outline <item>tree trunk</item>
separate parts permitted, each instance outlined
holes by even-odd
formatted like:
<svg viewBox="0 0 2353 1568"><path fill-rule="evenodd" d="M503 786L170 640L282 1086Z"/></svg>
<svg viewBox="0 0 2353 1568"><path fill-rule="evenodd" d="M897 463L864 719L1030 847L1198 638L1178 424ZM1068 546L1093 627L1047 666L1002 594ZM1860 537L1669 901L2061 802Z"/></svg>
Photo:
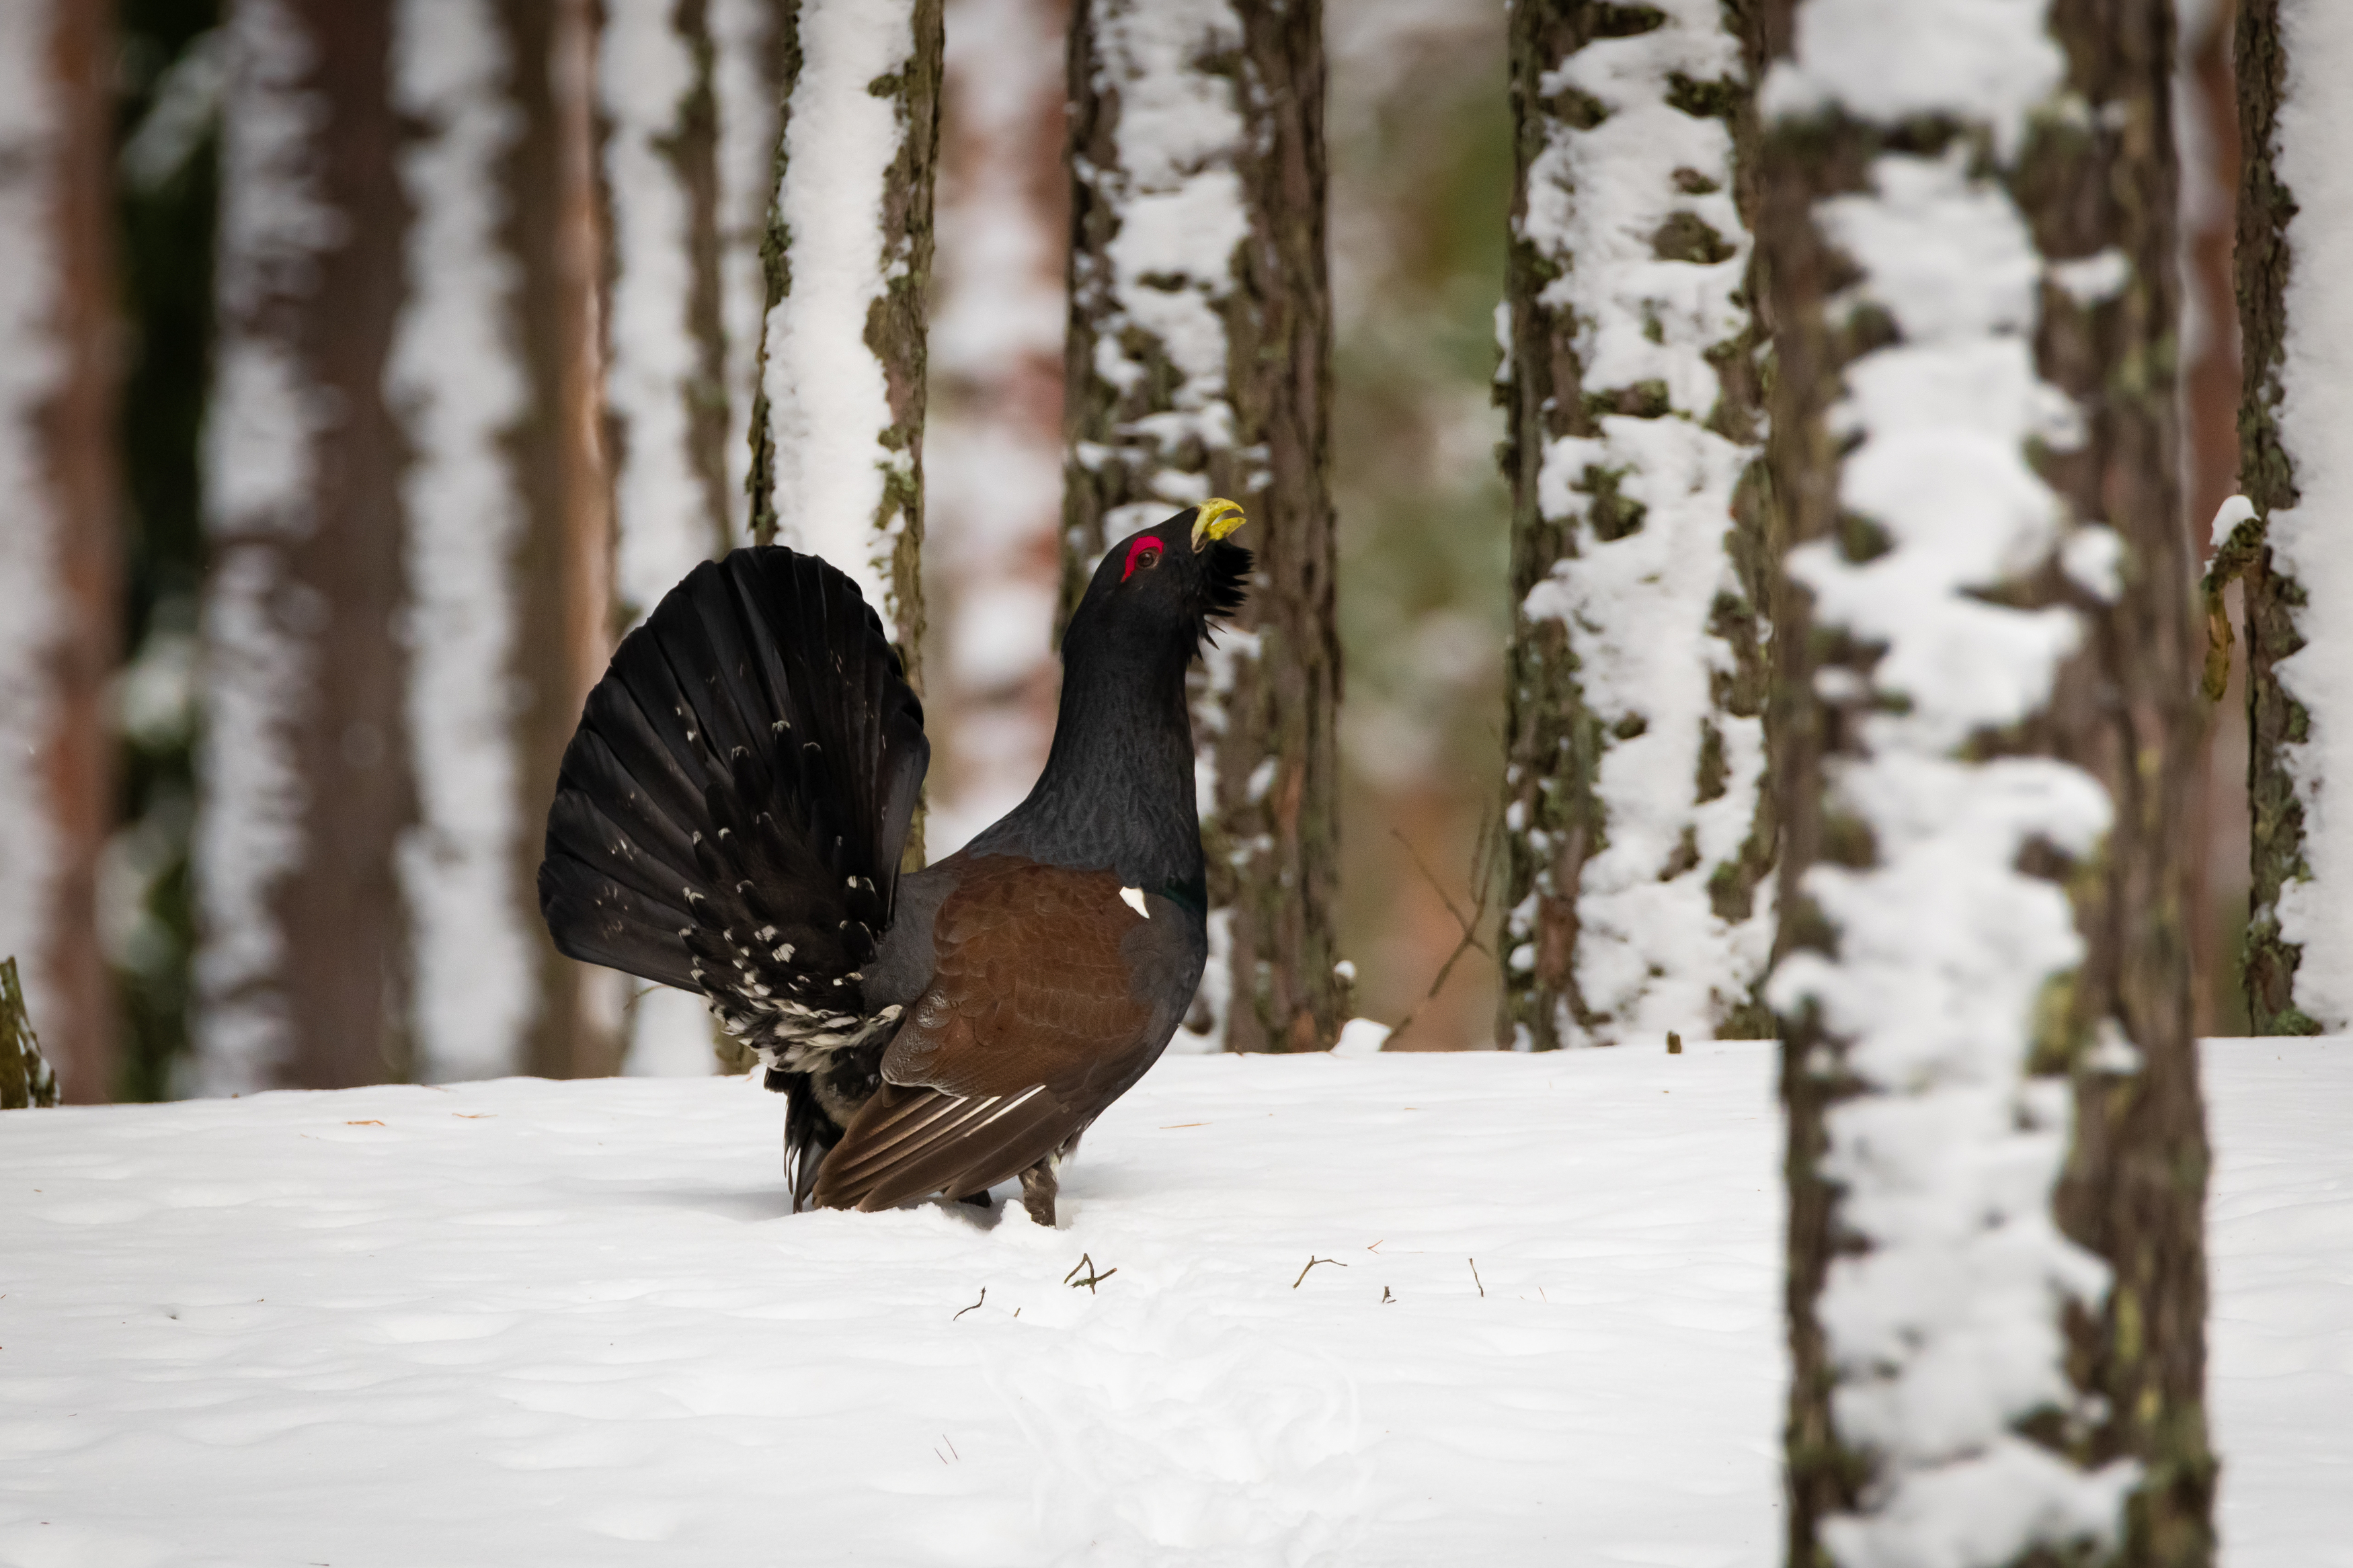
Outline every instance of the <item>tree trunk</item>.
<svg viewBox="0 0 2353 1568"><path fill-rule="evenodd" d="M50 1107L60 1103L58 1078L44 1057L26 1006L16 957L0 957L0 1110Z"/></svg>
<svg viewBox="0 0 2353 1568"><path fill-rule="evenodd" d="M923 612L921 582L925 346L943 44L940 0L796 0L782 21L786 84L776 158L776 176L765 248L767 291L754 416L754 533L825 558L855 580L892 637L911 683L920 692ZM921 811L905 851L908 867L923 863Z"/></svg>
<svg viewBox="0 0 2353 1568"><path fill-rule="evenodd" d="M516 321L530 399L510 439L520 474L524 522L517 560L521 822L515 850L519 884L532 908L546 810L586 695L604 672L614 640L612 492L602 444L601 256L596 210L595 17L590 0L498 0L515 72L513 88L522 130L503 164L506 242L517 262ZM551 1078L600 1076L620 1067L625 977L560 955L535 917L525 923L536 959L536 1003L526 1051L530 1071Z"/></svg>
<svg viewBox="0 0 2353 1568"><path fill-rule="evenodd" d="M1496 395L1510 413L1504 465L1513 487L1514 626L1507 692L1505 963L1498 1037L1522 1048L1615 1043L1634 1035L1765 1036L1771 1026L1753 994L1769 947L1773 823L1764 793L1765 642L1759 622L1766 508L1750 474L1761 440L1754 324L1746 301L1749 247L1736 139L1752 121L1737 24L1719 0L1682 0L1633 11L1570 0L1525 0L1512 9L1511 63L1516 163L1504 371Z"/></svg>
<svg viewBox="0 0 2353 1568"><path fill-rule="evenodd" d="M2179 522L2171 345L2178 310L2169 8L2157 0L2062 0L1977 32L1982 71L1905 73L1878 63L1936 42L1921 17L1844 18L1833 41L1805 0L1771 0L1758 16L1767 78L1758 245L1776 352L1768 461L1790 545L1776 624L1776 788L1783 805L1780 963L1769 996L1784 1016L1789 1195L1789 1562L1903 1560L1936 1551L1968 1563L2208 1563L2214 1467L2204 1436L2202 1202L2207 1160L2189 1015L2182 894L2196 753L2189 543Z"/></svg>
<svg viewBox="0 0 2353 1568"><path fill-rule="evenodd" d="M235 0L227 21L234 63L226 97L216 372L206 455L210 556L205 610L206 728L200 770L204 800L195 858L203 933L197 965L197 1085L217 1093L281 1085L326 1089L382 1080L405 1063L402 942L393 852L412 809L402 712L400 444L382 388L401 288L404 206L394 164L396 131L386 90L389 0Z"/></svg>
<svg viewBox="0 0 2353 1568"><path fill-rule="evenodd" d="M930 669L934 823L952 817L946 836L976 832L1023 799L1040 772L1050 746L1060 669L1054 658L1054 604L1060 575L1066 250L1069 231L1063 44L1071 23L1068 0L948 0L944 22L949 41L937 212L939 244L929 345L932 393L926 433L926 540L939 657Z"/></svg>
<svg viewBox="0 0 2353 1568"><path fill-rule="evenodd" d="M2300 213L2296 187L2326 188L2353 119L2317 75L2349 58L2338 13L2306 0L2242 0L2235 33L2242 153L2236 267L2243 371L2240 416L2240 486L2261 519L2254 561L2245 575L2253 886L2244 976L2252 1026L2258 1034L2307 1034L2353 1027L2353 963L2344 905L2353 883L2353 829L2329 827L2323 802L2353 761L2342 699L2332 699L2332 679L2352 656L2322 605L2345 601L2343 523L2353 500L2328 486L2327 456L2342 443L2341 422L2325 403L2342 348L2322 337L2342 320L2333 305L2335 233L2328 212ZM2299 246L2317 262L2300 266Z"/></svg>
<svg viewBox="0 0 2353 1568"><path fill-rule="evenodd" d="M1250 603L1196 683L1194 718L1210 873L1211 969L1187 1026L1234 1050L1317 1049L1335 1040L1346 1002L1335 965L1332 907L1336 892L1338 647L1335 617L1335 528L1328 485L1331 324L1324 248L1324 68L1321 5L1244 5L1201 0L1171 10L1137 0L1086 0L1074 14L1070 57L1072 161L1071 326L1066 354L1063 615L1109 542L1214 494L1240 501L1256 526L1241 537L1259 557Z"/></svg>
<svg viewBox="0 0 2353 1568"><path fill-rule="evenodd" d="M113 1089L115 1008L96 918L97 862L111 823L112 723L106 692L121 639L111 437L114 392L110 132L113 72L111 7L72 0L10 0L0 7L0 492L10 499L0 519L0 577L12 584L10 611L0 622L0 711L8 714L0 768L0 956L22 954L26 989L45 1019L69 1100L106 1100Z"/></svg>
<svg viewBox="0 0 2353 1568"><path fill-rule="evenodd" d="M634 625L699 562L723 553L730 542L726 449L730 422L722 293L717 101L709 0L607 0L598 47L600 100L607 126L602 184L610 271L607 426L614 481L615 577L623 616Z"/></svg>

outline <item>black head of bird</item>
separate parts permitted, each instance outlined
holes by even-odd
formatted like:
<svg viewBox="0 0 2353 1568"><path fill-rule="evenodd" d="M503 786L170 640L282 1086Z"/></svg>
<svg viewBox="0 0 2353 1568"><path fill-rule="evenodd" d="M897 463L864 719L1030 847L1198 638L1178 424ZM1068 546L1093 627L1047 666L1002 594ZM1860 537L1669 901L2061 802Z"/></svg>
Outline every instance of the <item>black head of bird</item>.
<svg viewBox="0 0 2353 1568"><path fill-rule="evenodd" d="M562 952L702 994L727 1029L757 1051L786 1103L786 1163L796 1205L876 1209L934 1194L967 1199L1018 1175L1032 1215L1052 1224L1056 1166L1090 1123L1157 1058L1186 1013L1207 959L1206 899L1184 674L1219 618L1241 605L1252 558L1227 537L1245 522L1240 507L1220 498L1119 540L1100 561L1063 636L1064 679L1051 753L1031 795L955 856L902 878L898 865L929 756L921 711L878 619L844 574L780 546L743 550L693 571L620 646L565 756L540 879L543 912Z"/></svg>

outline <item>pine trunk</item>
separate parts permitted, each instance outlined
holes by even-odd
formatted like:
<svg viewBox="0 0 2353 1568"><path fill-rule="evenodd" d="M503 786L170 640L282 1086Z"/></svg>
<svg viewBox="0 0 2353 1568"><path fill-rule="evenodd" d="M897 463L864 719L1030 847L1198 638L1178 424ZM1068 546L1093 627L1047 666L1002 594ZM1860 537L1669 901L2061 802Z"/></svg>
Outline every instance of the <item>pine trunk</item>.
<svg viewBox="0 0 2353 1568"><path fill-rule="evenodd" d="M2182 893L2197 749L2189 549L2179 513L2172 345L2178 314L2169 7L2158 0L2062 0L1980 34L1980 73L1856 70L1935 41L1939 16L1889 17L1884 38L1814 37L1805 0L1773 0L1758 17L1767 78L1759 244L1776 353L1768 461L1789 544L1776 635L1776 790L1783 805L1780 961L1769 994L1784 1016L1792 1390L1787 1441L1791 1563L1914 1558L1935 1550L1968 1563L2208 1563L2214 1473L2204 1426L2202 1202L2208 1163L2190 1023Z"/></svg>
<svg viewBox="0 0 2353 1568"><path fill-rule="evenodd" d="M0 825L10 848L0 863L0 956L19 952L71 1100L106 1100L113 1091L115 1008L95 910L98 861L112 820L109 683L118 649L120 612L111 448L114 391L110 138L113 66L111 7L71 0L12 0L0 14L0 491L10 499L0 522L0 576L12 584L12 608L0 628L0 709L8 712L8 744L0 750Z"/></svg>
<svg viewBox="0 0 2353 1568"><path fill-rule="evenodd" d="M197 965L197 1084L215 1093L283 1085L327 1089L384 1080L406 1064L403 945L394 850L412 812L402 709L406 659L396 625L401 596L400 437L383 394L401 280L405 209L394 163L397 132L387 93L389 0L234 0L227 23L234 62L226 99L215 385L206 455L210 558L204 615L206 728L200 767L203 804L195 857L202 936Z"/></svg>
<svg viewBox="0 0 2353 1568"><path fill-rule="evenodd" d="M1208 656L1193 711L1210 877L1212 968L1188 1026L1232 1050L1312 1050L1333 1043L1346 1004L1335 965L1332 910L1337 882L1336 709L1341 678L1335 613L1335 524L1329 492L1330 315L1324 236L1324 66L1321 6L1090 0L1075 8L1069 52L1072 186L1070 331L1065 360L1064 615L1109 542L1214 494L1240 501L1254 523L1241 537L1259 558L1249 606Z"/></svg>
<svg viewBox="0 0 2353 1568"><path fill-rule="evenodd" d="M2242 155L2235 266L2243 371L2240 416L2240 486L2262 521L2253 561L2243 577L2247 641L2252 896L2244 976L2251 1023L2256 1034L2308 1034L2353 1026L2353 964L2347 960L2340 907L2353 880L2353 834L2323 835L2318 812L2330 774L2325 757L2348 754L2330 731L2331 714L2315 710L2347 655L2329 644L2330 626L2312 602L2330 598L2327 530L2343 528L2342 495L2305 495L2304 460L2333 451L2343 435L2326 415L2296 420L2284 405L2293 391L2335 373L2318 363L2337 346L2310 341L2327 322L2321 292L2337 266L2333 258L2299 269L2295 247L2305 241L2327 258L2324 241L2306 237L2327 214L2300 219L2294 178L2324 179L2342 152L2348 120L2332 89L2316 86L2298 98L2289 94L2289 65L2330 22L2306 0L2241 0L2235 42Z"/></svg>
<svg viewBox="0 0 2353 1568"><path fill-rule="evenodd" d="M1766 645L1760 622L1766 509L1751 472L1761 435L1740 147L1753 118L1737 21L1719 0L1684 0L1632 10L1573 0L1522 0L1510 14L1516 170L1503 374L1496 393L1510 419L1504 465L1513 488L1514 624L1507 687L1505 957L1498 1034L1503 1045L1544 1049L1677 1032L1697 1038L1768 1035L1771 1022L1752 995L1769 948L1773 825L1764 792Z"/></svg>
<svg viewBox="0 0 2353 1568"><path fill-rule="evenodd" d="M926 374L926 329L943 47L941 0L787 0L777 24L785 84L765 257L767 289L752 422L754 535L821 556L851 576L879 616L919 693L924 619L920 569L923 523L923 449ZM921 811L908 838L906 865L921 866L923 855Z"/></svg>

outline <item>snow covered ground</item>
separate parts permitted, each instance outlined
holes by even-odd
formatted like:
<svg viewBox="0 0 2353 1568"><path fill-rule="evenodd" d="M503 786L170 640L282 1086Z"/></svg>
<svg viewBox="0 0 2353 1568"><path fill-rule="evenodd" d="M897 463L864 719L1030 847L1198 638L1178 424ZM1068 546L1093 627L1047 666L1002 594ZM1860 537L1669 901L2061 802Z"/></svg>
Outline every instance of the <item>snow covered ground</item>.
<svg viewBox="0 0 2353 1568"><path fill-rule="evenodd" d="M1104 1119L1065 1176L1062 1228L933 1206L880 1215L786 1215L777 1164L780 1102L741 1080L514 1081L0 1115L0 1561L12 1568L693 1563L704 1564L1609 1564L1708 1568L1778 1563L1778 1136L1766 1045L1548 1055L1168 1058ZM2207 1055L2216 1137L2214 1399L2228 1561L2241 1568L2324 1568L2353 1563L2353 1041L2216 1042Z"/></svg>

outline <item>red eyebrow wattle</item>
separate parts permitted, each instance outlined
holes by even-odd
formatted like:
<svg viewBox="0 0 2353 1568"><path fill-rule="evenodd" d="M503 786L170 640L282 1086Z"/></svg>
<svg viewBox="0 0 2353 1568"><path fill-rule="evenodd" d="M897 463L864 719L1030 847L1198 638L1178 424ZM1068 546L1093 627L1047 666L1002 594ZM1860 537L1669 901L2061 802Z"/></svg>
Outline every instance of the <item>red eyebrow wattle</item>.
<svg viewBox="0 0 2353 1568"><path fill-rule="evenodd" d="M1155 553L1165 553L1165 547L1161 540L1155 536L1144 535L1132 542L1124 566L1122 580L1125 581L1133 573L1136 566L1139 556L1148 550Z"/></svg>

